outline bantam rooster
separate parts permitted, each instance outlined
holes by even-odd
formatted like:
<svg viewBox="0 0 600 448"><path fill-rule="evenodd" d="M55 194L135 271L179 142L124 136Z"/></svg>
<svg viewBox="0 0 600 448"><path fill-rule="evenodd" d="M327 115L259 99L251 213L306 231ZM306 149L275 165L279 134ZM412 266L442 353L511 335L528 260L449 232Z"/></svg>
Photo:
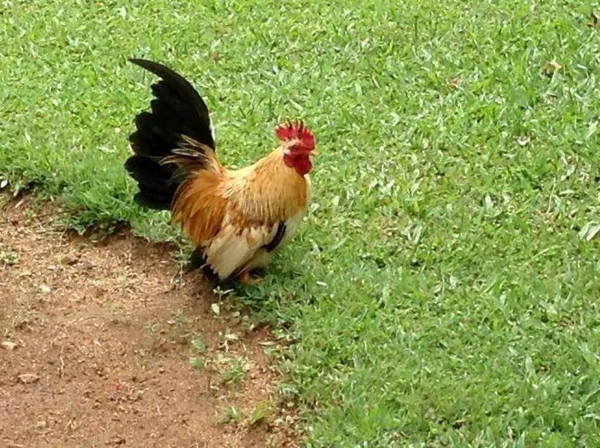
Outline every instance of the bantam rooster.
<svg viewBox="0 0 600 448"><path fill-rule="evenodd" d="M265 267L274 251L290 241L307 211L310 189L308 174L312 168L311 156L315 154L315 139L313 133L300 121L284 123L276 128L276 136L281 142L278 148L252 165L238 170L227 169L218 160L215 153L215 143L208 108L194 87L181 76L163 65L143 59L130 59L130 61L160 77L159 81L151 86L155 98L151 102L151 111L138 113L135 120L136 130L129 138L134 155L127 159L125 166L132 177L138 182L139 190L134 199L139 205L160 210L171 210L171 221L182 226L183 230L195 246L191 262L193 267L202 269L210 277L218 281L236 278L243 284L251 284L261 280L250 276L251 271Z"/></svg>

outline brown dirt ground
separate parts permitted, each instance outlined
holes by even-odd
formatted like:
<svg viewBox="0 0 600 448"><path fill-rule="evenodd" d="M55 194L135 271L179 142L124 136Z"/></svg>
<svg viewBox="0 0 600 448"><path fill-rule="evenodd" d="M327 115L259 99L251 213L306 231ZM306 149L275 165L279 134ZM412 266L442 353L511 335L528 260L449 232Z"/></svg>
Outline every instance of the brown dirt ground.
<svg viewBox="0 0 600 448"><path fill-rule="evenodd" d="M117 446L146 447L240 447L297 446L292 434L294 411L287 412L274 392L277 375L263 349L271 342L269 328L253 328L239 311L222 310L217 318L210 305L219 301L198 273L181 274L166 245L151 244L124 231L96 242L67 232L59 232L52 219L53 213L33 213L26 200L4 203L0 217L0 355L0 445L10 447L94 447ZM193 369L189 363L194 351L189 341L200 336L207 350L197 356L208 362L205 369ZM242 413L225 422L229 405ZM251 417L260 415L260 409L267 409L266 417L254 424ZM225 380L242 376L238 382Z"/></svg>

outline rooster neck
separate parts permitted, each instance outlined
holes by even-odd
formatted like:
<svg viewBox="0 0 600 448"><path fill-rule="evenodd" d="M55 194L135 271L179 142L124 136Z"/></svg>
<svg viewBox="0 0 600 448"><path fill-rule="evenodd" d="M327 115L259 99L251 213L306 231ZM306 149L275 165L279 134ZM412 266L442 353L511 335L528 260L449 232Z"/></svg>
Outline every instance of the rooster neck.
<svg viewBox="0 0 600 448"><path fill-rule="evenodd" d="M299 212L306 209L309 193L309 185L306 176L301 176L293 167L289 167L284 163L282 150L277 149L253 165L230 173L230 179L228 183L226 194L249 214L259 220L278 221L284 221Z"/></svg>

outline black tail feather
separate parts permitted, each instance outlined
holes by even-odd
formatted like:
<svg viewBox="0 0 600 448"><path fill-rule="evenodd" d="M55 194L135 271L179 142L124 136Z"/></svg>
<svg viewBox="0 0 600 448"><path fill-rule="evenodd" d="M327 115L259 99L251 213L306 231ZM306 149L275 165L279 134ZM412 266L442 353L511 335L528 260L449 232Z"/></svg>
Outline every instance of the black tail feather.
<svg viewBox="0 0 600 448"><path fill-rule="evenodd" d="M143 59L130 59L131 62L159 76L161 80L151 86L154 97L150 104L151 112L140 112L135 119L136 131L128 137L134 154L126 161L125 166L132 177L138 182L140 191L136 194L135 199L138 204L155 209L169 209L178 184L182 180L180 176L176 176L177 166L172 163L161 163L165 157L173 155L173 151L184 144L182 136L187 136L208 147L215 149L208 107L193 86L180 75L163 65Z"/></svg>
<svg viewBox="0 0 600 448"><path fill-rule="evenodd" d="M177 138L182 133L211 148L215 148L208 108L201 97L191 84L180 75L165 66L151 61L140 59L130 59L131 62L159 76L161 80L150 87L156 99L151 102L152 114L157 119L154 125L164 128Z"/></svg>

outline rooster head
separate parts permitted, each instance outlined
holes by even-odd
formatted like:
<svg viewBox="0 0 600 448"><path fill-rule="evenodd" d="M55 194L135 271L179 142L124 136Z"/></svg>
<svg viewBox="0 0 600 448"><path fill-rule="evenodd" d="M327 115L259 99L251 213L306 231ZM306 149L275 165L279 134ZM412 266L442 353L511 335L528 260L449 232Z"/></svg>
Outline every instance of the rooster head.
<svg viewBox="0 0 600 448"><path fill-rule="evenodd" d="M312 163L309 157L315 155L315 139L314 135L304 124L300 119L292 122L287 121L276 128L276 135L283 144L284 161L287 166L295 169L299 174L303 176L312 170Z"/></svg>

